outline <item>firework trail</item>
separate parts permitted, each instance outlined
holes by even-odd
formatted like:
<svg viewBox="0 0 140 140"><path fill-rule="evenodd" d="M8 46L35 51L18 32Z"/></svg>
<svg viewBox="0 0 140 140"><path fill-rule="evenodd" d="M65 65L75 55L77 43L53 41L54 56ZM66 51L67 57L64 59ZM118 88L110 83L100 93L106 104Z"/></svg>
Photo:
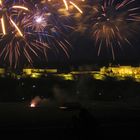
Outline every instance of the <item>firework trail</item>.
<svg viewBox="0 0 140 140"><path fill-rule="evenodd" d="M64 31L65 33L69 27L67 24L59 15L54 9L49 6L41 7L38 3L35 5L30 5L30 4L26 7L21 5L21 2L18 3L18 5L16 1L11 7L11 3L7 6L5 11L5 5L6 4L1 2L0 0L2 8L1 21L2 32L0 40L0 45L2 46L0 52L0 57L4 59L6 61L8 58L10 65L10 66L14 66L16 68L21 58L25 57L26 60L32 65L33 61L32 57L37 56L35 57L39 57L39 52L44 53L46 59L47 57L47 50L50 49L54 51L59 52L60 48L65 53L67 57L69 56L67 47L71 45L69 43L66 39ZM23 5L27 3L25 0Z"/></svg>
<svg viewBox="0 0 140 140"><path fill-rule="evenodd" d="M62 1L58 0L45 0L41 2L45 3L47 1L47 2L54 3L60 5L58 6L62 8L58 9L63 12L70 11L74 9L75 9L81 14L83 14L83 12L79 5L81 4L79 3L86 1L84 0L60 0Z"/></svg>
<svg viewBox="0 0 140 140"><path fill-rule="evenodd" d="M24 36L21 30L17 24L15 22L13 18L12 19L14 13L12 11L25 12L29 11L29 9L28 8L21 5L10 5L11 3L9 5L8 1L4 1L0 0L0 16L1 20L0 18L1 24L1 33L0 37L1 36L0 40L1 48L3 47L1 46L7 46L0 52L0 56L2 56L6 49L8 51L5 54L5 58L4 58L5 60L9 53L9 59L10 65L11 67L12 63L13 57L12 59L13 54L13 50L12 48L14 47L14 51L18 52L17 53L17 54L20 52L16 49L19 48L19 44L17 44L16 48L15 46L11 47L13 46L11 45L13 41L16 41L13 39L18 37L23 38ZM11 39L10 41L9 38L10 34L11 35L13 35ZM6 38L8 39L6 42L5 39ZM19 55L14 56L17 58L17 56Z"/></svg>
<svg viewBox="0 0 140 140"><path fill-rule="evenodd" d="M140 7L134 7L135 0L100 0L102 1L97 1L92 5L94 6L90 6L89 14L87 15L81 20L83 20L82 24L84 25L78 27L82 27L82 29L88 31L86 32L90 32L91 36L95 41L95 45L98 46L98 55L100 55L101 50L103 46L107 46L106 47L111 49L113 60L115 59L115 47L120 46L118 47L122 48L123 44L126 43L132 46L131 40L132 36L136 33L138 28L137 28L140 22Z"/></svg>

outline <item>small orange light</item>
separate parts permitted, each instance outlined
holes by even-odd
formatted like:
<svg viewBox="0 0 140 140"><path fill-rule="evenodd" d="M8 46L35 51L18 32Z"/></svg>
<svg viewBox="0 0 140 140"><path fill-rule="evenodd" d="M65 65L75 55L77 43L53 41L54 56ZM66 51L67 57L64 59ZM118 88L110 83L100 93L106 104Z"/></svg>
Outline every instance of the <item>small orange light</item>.
<svg viewBox="0 0 140 140"><path fill-rule="evenodd" d="M64 108L64 110L68 108L66 107L62 107L64 106L58 108L63 110Z"/></svg>
<svg viewBox="0 0 140 140"><path fill-rule="evenodd" d="M34 108L35 107L37 106L33 103L31 103L30 107Z"/></svg>

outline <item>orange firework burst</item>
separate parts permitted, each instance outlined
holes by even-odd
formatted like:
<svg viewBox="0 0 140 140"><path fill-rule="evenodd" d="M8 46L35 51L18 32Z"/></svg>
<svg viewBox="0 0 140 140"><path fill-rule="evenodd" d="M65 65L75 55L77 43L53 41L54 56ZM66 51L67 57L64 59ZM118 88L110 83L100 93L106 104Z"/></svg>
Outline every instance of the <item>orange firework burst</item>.
<svg viewBox="0 0 140 140"><path fill-rule="evenodd" d="M113 60L115 59L115 47L120 46L118 47L122 48L123 44L126 43L132 46L131 40L130 39L135 32L136 34L137 27L140 23L140 8L138 7L133 7L132 3L136 2L134 1L136 0L119 0L121 1L113 0L103 0L99 2L98 1L92 6L90 6L89 14L83 19L83 26L86 26L86 31L90 32L90 33L92 37L95 41L95 45L99 47L98 50L98 55L100 55L101 50L102 46L107 46L107 48L111 48L111 49Z"/></svg>

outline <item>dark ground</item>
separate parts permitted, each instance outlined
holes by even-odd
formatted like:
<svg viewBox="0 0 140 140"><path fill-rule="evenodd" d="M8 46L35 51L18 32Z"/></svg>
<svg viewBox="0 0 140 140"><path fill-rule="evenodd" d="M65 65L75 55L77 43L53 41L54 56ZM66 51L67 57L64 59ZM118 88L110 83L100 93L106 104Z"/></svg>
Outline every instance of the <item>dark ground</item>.
<svg viewBox="0 0 140 140"><path fill-rule="evenodd" d="M125 81L116 81L113 79L108 79L104 81L98 81L94 80L89 77L84 77L76 81L64 81L61 79L39 79L35 80L27 79L14 80L10 79L0 79L0 136L4 135L6 137L12 136L16 137L21 138L30 136L33 138L39 137L39 139L44 136L47 139L71 139L69 140L77 139L94 139L95 137L100 138L111 138L111 139L124 137L125 138L140 136L139 132L140 128L140 84L133 81L129 79ZM59 106L49 106L45 105L39 106L35 108L30 108L30 103L32 98L38 95L42 96L46 98L52 98L53 93L54 85L58 85L56 87L59 92L67 95L67 97L76 97L81 106L77 107L73 107L65 110L59 109ZM23 96L26 99L22 100Z"/></svg>
<svg viewBox="0 0 140 140"><path fill-rule="evenodd" d="M90 112L84 111L81 113L80 109L74 110L61 110L57 108L49 108L45 106L34 108L30 108L27 104L15 103L2 103L0 106L0 132L1 134L5 133L14 135L18 134L23 135L29 135L34 137L38 136L42 136L55 138L74 139L80 139L89 136L94 138L96 137L100 138L100 137L104 138L113 137L121 138L122 136L127 137L132 136L134 137L139 136L140 122L140 109L133 109L128 107L121 104L119 108L113 103L108 104L106 107L98 107L98 103L90 108ZM106 103L99 104L105 105ZM92 112L92 118L90 115ZM77 123L75 126L75 121Z"/></svg>

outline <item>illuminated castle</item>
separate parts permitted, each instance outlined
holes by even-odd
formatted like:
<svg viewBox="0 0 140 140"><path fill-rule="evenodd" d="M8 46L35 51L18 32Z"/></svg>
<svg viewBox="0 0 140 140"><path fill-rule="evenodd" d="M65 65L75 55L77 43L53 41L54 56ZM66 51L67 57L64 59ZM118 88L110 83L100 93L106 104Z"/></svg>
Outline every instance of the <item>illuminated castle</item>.
<svg viewBox="0 0 140 140"><path fill-rule="evenodd" d="M136 67L126 66L121 66L117 67L104 67L100 69L100 74L104 74L108 76L113 76L114 77L121 78L130 77L136 79L138 82L140 79L140 67Z"/></svg>
<svg viewBox="0 0 140 140"><path fill-rule="evenodd" d="M66 72L58 72L58 70L56 69L48 69L50 68L44 69L39 69L27 68L23 69L21 73L19 74L17 74L13 72L6 72L8 71L3 68L0 68L0 77L11 76L9 77L16 78L39 78L43 76L43 77L47 77L48 75L52 75L58 77L59 77L65 80L75 80L81 76L85 76L88 75L92 77L94 79L100 80L104 80L107 77L111 77L116 79L117 80L125 80L126 78L130 78L138 82L140 82L140 67L124 66L120 66L114 67L110 66L108 67L103 67L98 70L96 68L96 71L91 69L89 70L79 70L75 71L73 70L69 72L65 73Z"/></svg>

